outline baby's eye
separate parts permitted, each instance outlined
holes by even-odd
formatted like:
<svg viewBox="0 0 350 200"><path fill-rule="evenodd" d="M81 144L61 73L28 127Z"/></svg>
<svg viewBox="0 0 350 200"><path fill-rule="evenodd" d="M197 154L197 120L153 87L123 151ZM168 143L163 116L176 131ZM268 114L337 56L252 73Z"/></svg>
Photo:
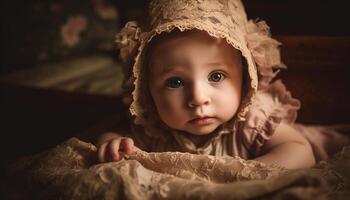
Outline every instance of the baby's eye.
<svg viewBox="0 0 350 200"><path fill-rule="evenodd" d="M210 74L210 75L208 80L214 82L218 82L223 81L226 77L223 73L219 72L217 72Z"/></svg>
<svg viewBox="0 0 350 200"><path fill-rule="evenodd" d="M166 80L166 87L171 88L178 88L183 86L184 85L182 80L180 78L176 77L173 77Z"/></svg>

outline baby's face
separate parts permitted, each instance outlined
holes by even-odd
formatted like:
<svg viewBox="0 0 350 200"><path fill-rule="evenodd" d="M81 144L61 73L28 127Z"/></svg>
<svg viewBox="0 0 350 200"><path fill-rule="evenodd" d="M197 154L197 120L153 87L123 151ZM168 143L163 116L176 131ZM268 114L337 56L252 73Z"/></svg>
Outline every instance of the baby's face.
<svg viewBox="0 0 350 200"><path fill-rule="evenodd" d="M207 33L199 31L192 31L175 37L171 37L154 46L150 51L149 64L149 88L161 120L170 127L174 129L184 131L196 135L204 135L209 134L219 126L232 118L235 114L240 104L242 85L242 62L240 52L227 44L225 40L220 40L210 37Z"/></svg>

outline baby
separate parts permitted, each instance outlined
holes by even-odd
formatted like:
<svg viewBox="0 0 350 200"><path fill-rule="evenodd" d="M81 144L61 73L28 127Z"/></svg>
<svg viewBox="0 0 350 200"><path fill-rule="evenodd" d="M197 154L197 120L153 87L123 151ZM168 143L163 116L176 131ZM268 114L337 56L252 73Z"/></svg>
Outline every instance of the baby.
<svg viewBox="0 0 350 200"><path fill-rule="evenodd" d="M150 4L149 23L141 28L135 22L129 22L116 38L124 65L125 79L124 84L133 123L131 133L125 134L110 132L102 134L97 141L99 162L117 161L122 159L122 154L132 154L139 149L158 152L165 151L177 151L221 156L228 155L251 159L292 169L312 167L316 161L312 148L306 137L299 133L298 128L293 123L300 105L299 100L293 99L280 81L271 82L277 73L275 68L282 68L279 55L278 42L270 38L267 25L263 22L248 21L242 4L239 0L152 0Z"/></svg>

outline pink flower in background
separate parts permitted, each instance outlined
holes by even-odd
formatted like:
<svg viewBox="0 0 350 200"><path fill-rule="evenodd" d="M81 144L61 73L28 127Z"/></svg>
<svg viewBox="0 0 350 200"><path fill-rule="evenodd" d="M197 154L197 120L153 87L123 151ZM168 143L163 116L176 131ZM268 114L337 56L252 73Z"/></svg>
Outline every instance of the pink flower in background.
<svg viewBox="0 0 350 200"><path fill-rule="evenodd" d="M95 12L103 19L107 20L109 19L113 20L117 19L118 15L118 14L116 10L113 6L109 5L103 0L92 0L94 7Z"/></svg>
<svg viewBox="0 0 350 200"><path fill-rule="evenodd" d="M74 16L72 16L68 18L67 22L61 27L61 36L63 44L71 48L78 44L80 40L80 33L86 29L88 23L87 19L84 16L78 15Z"/></svg>

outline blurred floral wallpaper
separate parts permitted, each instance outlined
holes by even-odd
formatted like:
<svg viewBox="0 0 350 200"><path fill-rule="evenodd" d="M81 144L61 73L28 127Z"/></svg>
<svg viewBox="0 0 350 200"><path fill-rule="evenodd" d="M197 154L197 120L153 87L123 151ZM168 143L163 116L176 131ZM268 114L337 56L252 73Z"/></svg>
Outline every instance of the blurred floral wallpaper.
<svg viewBox="0 0 350 200"><path fill-rule="evenodd" d="M119 10L114 1L104 0L60 0L30 1L20 1L16 1L2 2L2 14L6 16L2 16L2 49L3 55L1 71L4 72L52 61L57 61L71 57L100 53L111 53L115 50L114 43L114 38L120 27L120 17Z"/></svg>

